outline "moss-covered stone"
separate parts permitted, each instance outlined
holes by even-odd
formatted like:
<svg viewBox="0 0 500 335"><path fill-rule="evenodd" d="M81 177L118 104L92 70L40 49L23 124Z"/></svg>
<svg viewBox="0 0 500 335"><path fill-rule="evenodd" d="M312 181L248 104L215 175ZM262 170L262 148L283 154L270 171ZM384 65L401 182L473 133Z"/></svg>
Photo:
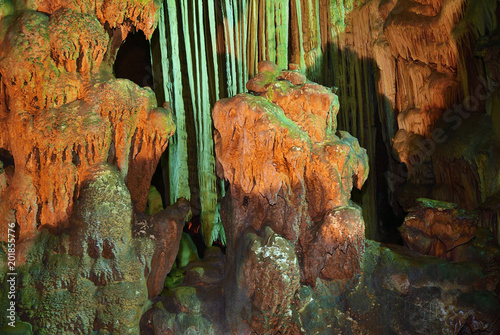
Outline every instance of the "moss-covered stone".
<svg viewBox="0 0 500 335"><path fill-rule="evenodd" d="M177 266L180 268L185 267L189 262L194 261L199 259L198 254L197 248L189 234L183 232L182 235L179 247L179 251L176 260Z"/></svg>
<svg viewBox="0 0 500 335"><path fill-rule="evenodd" d="M150 186L147 203L146 212L147 214L152 215L153 215L162 210L163 210L163 204L162 200L161 195L155 186Z"/></svg>
<svg viewBox="0 0 500 335"><path fill-rule="evenodd" d="M120 174L115 168L105 164L97 167L92 171L83 186L74 216L69 228L56 235L43 229L31 244L30 251L23 266L16 269L18 273L18 294L17 299L18 315L22 320L32 323L35 334L59 334L78 333L89 334L96 328L113 333L124 334L135 334L139 332L139 321L144 311L149 307L146 276L154 248L152 240L142 237L132 238L132 205L127 188Z"/></svg>

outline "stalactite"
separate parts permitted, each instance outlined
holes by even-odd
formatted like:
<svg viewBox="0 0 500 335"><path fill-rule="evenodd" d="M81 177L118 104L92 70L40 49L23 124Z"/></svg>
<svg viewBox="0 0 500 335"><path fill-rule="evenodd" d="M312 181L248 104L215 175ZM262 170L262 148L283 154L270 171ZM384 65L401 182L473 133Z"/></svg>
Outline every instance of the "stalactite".
<svg viewBox="0 0 500 335"><path fill-rule="evenodd" d="M300 0L293 0L290 2L291 10L290 24L291 28L291 37L292 39L290 43L292 52L290 58L291 62L299 66L303 73L306 67L305 65L304 54L303 36L302 27L302 15L301 4Z"/></svg>
<svg viewBox="0 0 500 335"><path fill-rule="evenodd" d="M234 25L235 27L234 18L234 14L232 8L233 4L233 0L225 0L222 2L222 6L225 42L226 69L227 83L227 87L228 95L231 96L237 94L237 86L236 63L235 65L236 59L234 32Z"/></svg>
<svg viewBox="0 0 500 335"><path fill-rule="evenodd" d="M176 0L166 0L161 9L159 27L162 72L163 76L163 86L165 97L170 103L176 117L177 130L171 140L169 147L169 157L170 199L171 203L175 203L178 199L183 197L190 200L190 192L188 182L187 149L187 138L184 103L182 93L182 74L179 55L179 44L177 31L171 31L178 26ZM164 18L168 17L168 23ZM166 16L165 13L165 5L166 7Z"/></svg>

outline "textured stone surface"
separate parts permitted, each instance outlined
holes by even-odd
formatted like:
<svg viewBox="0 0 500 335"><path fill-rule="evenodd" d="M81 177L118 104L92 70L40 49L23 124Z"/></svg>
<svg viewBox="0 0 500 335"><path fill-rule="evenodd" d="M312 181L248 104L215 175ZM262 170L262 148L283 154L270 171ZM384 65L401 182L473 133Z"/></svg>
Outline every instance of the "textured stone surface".
<svg viewBox="0 0 500 335"><path fill-rule="evenodd" d="M282 71L270 62L259 63L259 73L246 84L254 94L242 94L216 102L213 112L218 175L230 182L230 189L223 203L222 216L228 243L227 247L226 282L229 298L226 297L226 306L235 306L226 310L230 330L239 331L276 332L293 333L300 329L300 323L290 306L299 282L314 285L317 277L355 282L361 271L360 267L364 248L364 225L359 208L351 206L350 195L353 185L360 189L369 174L366 152L350 134L336 129L336 117L339 108L337 97L327 88L308 81L297 71ZM283 242L280 248L270 247L271 235ZM288 262L278 261L278 255L268 251L269 257L262 257L266 249L275 250ZM264 236L265 241L259 242L259 236ZM288 263L288 267L280 268L283 263ZM283 287L281 291L275 291L277 287Z"/></svg>
<svg viewBox="0 0 500 335"><path fill-rule="evenodd" d="M81 196L72 218L70 227L61 234L53 235L46 230L37 236L27 251L25 264L17 269L19 276L19 297L18 312L21 319L32 323L35 334L91 333L95 328L120 333L137 333L139 329L139 320L148 302L147 274L151 266L150 262L154 249L154 244L147 238L132 238L132 206L130 194L119 172L111 166L104 164L90 171L86 182L82 187Z"/></svg>
<svg viewBox="0 0 500 335"><path fill-rule="evenodd" d="M193 261L185 268L185 279L181 286L174 287L164 295L160 296L158 303L145 313L141 321L141 334L188 334L192 333L201 334L223 334L229 331L225 328L224 303L224 291L223 287L225 258L219 248L213 247L206 250L203 261Z"/></svg>
<svg viewBox="0 0 500 335"><path fill-rule="evenodd" d="M130 30L134 27L143 31L147 37L151 37L158 20L158 12L161 2L157 0L147 0L143 1L129 0L125 1L113 0L102 0L98 1L82 0L76 0L64 1L58 0L54 1L38 0L33 1L22 0L16 1L30 9L49 14L49 15L59 10L68 8L75 11L94 16L98 19L102 26L107 25L112 29L119 28L122 32L124 38Z"/></svg>
<svg viewBox="0 0 500 335"><path fill-rule="evenodd" d="M373 56L380 70L380 93L385 95L391 105L392 119L398 123L393 135L393 152L395 157L406 165L407 172L398 170L390 181L395 190L395 198L405 211L414 206L418 197L427 197L456 203L462 208L472 210L478 207L489 197L498 192L500 165L498 157L498 141L493 133L498 112L498 108L488 108L498 88L498 68L491 56L497 46L495 12L497 5L487 1L387 1L379 7L381 18L372 17L370 27L375 33ZM380 1L370 1L374 6ZM388 130L392 128L389 121Z"/></svg>
<svg viewBox="0 0 500 335"><path fill-rule="evenodd" d="M342 280L327 280L318 278L315 287L300 284L292 298L291 315L285 315L281 334L466 334L477 332L488 334L498 334L499 328L500 302L497 295L500 290L500 251L494 237L488 230L482 230L467 246L466 257L460 262L453 262L412 252L400 246L387 246L368 240L365 246L361 277L355 286L346 285ZM201 273L215 270L214 264L221 264L222 259L212 255L200 262L195 262L186 276L192 278L183 284L196 288L196 299L200 304L200 314L180 312L179 306L175 304L176 298L165 296L162 301L146 313L142 321L146 326L142 328L144 334L185 334L191 331L213 331L217 334L242 333L267 333L264 329L265 322L238 330L228 327L222 313L225 304L221 292L226 292L228 282L222 279L221 271L218 276L209 276L220 279L214 281ZM247 240L259 245L267 239L250 233ZM272 297L284 291L276 292L277 287L271 287L260 296ZM237 319L238 315L233 300L230 310L232 318ZM265 287L268 281L266 277L263 283L256 281L253 287ZM270 265L276 254L269 252L269 259L263 263ZM273 280L281 277L274 272L268 277ZM255 259L256 253L250 251L248 259ZM240 321L247 324L253 324L249 318ZM255 303L242 300L243 306ZM188 305L192 296L180 305ZM240 277L241 283L248 282L247 278ZM275 242L282 238L272 234ZM192 320L183 324L180 320ZM253 308L252 313L260 312ZM267 276L261 271L260 276ZM276 330L267 332L274 334Z"/></svg>
<svg viewBox="0 0 500 335"><path fill-rule="evenodd" d="M188 201L184 200L152 216L144 214L134 217L131 196L118 170L106 163L90 168L81 189L80 196L68 227L59 234L53 234L44 229L32 240L17 245L25 251L25 263L17 269L19 276L19 300L18 311L20 319L32 323L35 334L91 333L95 329L123 334L138 334L140 318L150 305L149 299L153 299L162 291L165 278L175 259L183 226L189 211Z"/></svg>
<svg viewBox="0 0 500 335"><path fill-rule="evenodd" d="M285 1L263 1L260 13L255 1L234 11L229 4L205 27L192 16L210 13L211 2L193 2L184 7L168 6L168 13L183 14L184 42L202 57L186 56L192 84L183 86L179 66L175 75L176 106L185 99L206 120L214 97L243 90L248 71L254 73L259 58L278 59L280 66L262 62L256 77L246 87L257 96L244 96L225 123L239 117L241 128L256 124L259 134L228 126L225 132L239 135L223 143L225 153L251 149L256 158L224 157L218 168L231 183L224 206L228 240L226 276L222 275L223 257L191 263L185 271L186 285L173 287L167 298L151 310L149 330L159 333L227 333L223 293L227 291L230 275L242 259L273 273L273 280L280 281L276 256L270 261L237 252L246 236L265 246L268 226L278 233L276 239L293 245L302 283L291 300L291 289L277 293L261 279L260 286L272 289L262 294L247 277L239 277L257 298L250 331L291 333L416 334L443 333L499 333L498 248L490 233L479 230L467 244L474 225L462 227L446 224L460 217L456 209L436 210L412 219L420 234L438 236L416 246L462 263L454 263L368 242L363 263L359 263L363 252L362 221L349 196L353 183L360 188L367 174L365 154L351 135L336 131L335 116L339 107L329 90L311 83L298 71L281 71L290 56L300 70L329 86L338 86L342 104L340 129L349 129L374 158L381 138L405 168L388 180L394 207L411 208L421 195L458 203L460 207L472 210L479 206L479 225L498 232L499 153L498 64L498 1L450 0ZM5 222L16 222L21 226L20 259L36 266L21 269L28 291L22 294L23 318L33 320L35 329L54 333L58 326L68 333L93 331L95 327L120 333L137 332L137 316L144 303L144 279L153 244L145 238L131 238L128 214L133 209L144 210L151 174L173 128L166 110L156 109L151 93L109 78L116 49L134 26L151 35L160 1L73 0L69 1L0 0L0 160L0 234ZM151 286L157 293L173 259L166 250L175 250L181 215L168 224L147 217L149 236L165 236L151 228L155 222L164 230L173 232L173 244L155 240L161 266L155 268ZM108 214L110 222L77 208L94 206L88 184L97 185L93 174L105 161L117 167L108 183L118 185L116 204L98 194L95 206ZM377 226L375 193L386 190L382 178L371 178L362 196L371 234ZM216 198L211 151L206 149L201 185L212 184L210 201ZM134 261L116 264L127 241L136 247L126 255ZM282 329L278 329L276 319L264 317L269 310L284 312ZM123 265L136 280L136 272L143 276L137 281L119 281ZM213 131L209 123L198 143L207 143ZM72 237L85 264L70 253ZM219 48L227 54L225 67L216 62ZM380 174L391 168L370 159ZM277 306L273 294L281 294L285 306ZM115 205L125 216L104 209ZM265 127L269 113L276 127ZM339 218L351 220L337 229ZM93 306L84 299L96 297ZM183 50L169 43L170 50ZM67 318L76 322L62 325ZM259 112L248 118L249 110Z"/></svg>
<svg viewBox="0 0 500 335"><path fill-rule="evenodd" d="M475 235L477 230L479 219L477 213L469 211L458 209L456 204L436 201L421 198L417 200L418 205L409 212L403 224L400 228L401 234L406 246L411 250L424 254L440 257L451 257L450 253L453 249L470 241Z"/></svg>
<svg viewBox="0 0 500 335"><path fill-rule="evenodd" d="M498 267L494 265L499 255L498 246L487 252L483 248L482 257L475 259L476 264L464 263L456 263L432 257L415 255L398 246L387 247L368 240L363 265L363 275L358 285L351 290L338 292L338 285L320 280L314 289L306 287L301 288L298 303L302 308L300 313L303 323L304 333L309 334L329 329L327 333L368 334L430 334L456 334L462 332L481 331L487 334L495 334L499 331L498 324L500 305L495 288L498 284L499 276Z"/></svg>
<svg viewBox="0 0 500 335"><path fill-rule="evenodd" d="M7 194L0 199L0 226L3 232L6 222L17 221L21 239L30 237L40 227L60 228L67 225L87 169L96 164L108 161L119 169L126 180L135 206L140 212L145 210L150 181L161 154L165 149L175 127L170 111L156 106L156 98L150 89L142 89L126 80L117 80L110 77L109 60L114 59L113 40L90 8L91 3L51 3L50 8L42 8L48 4L42 1L28 5L45 12L20 11L14 20L2 20L3 35L0 54L1 95L0 110L0 148L7 151L13 158L14 164L8 166L16 170L6 186L1 187ZM98 5L101 9L106 7L109 15L115 10L129 8L136 17L127 23L127 29L132 27L131 22L153 24L155 3L120 2L121 5L106 2ZM151 7L149 11L140 11L144 5ZM111 24L111 18L101 18ZM126 11L115 14L127 15Z"/></svg>
<svg viewBox="0 0 500 335"><path fill-rule="evenodd" d="M139 319L149 306L149 299L158 296L176 255L182 228L190 207L180 203L145 220L155 226L145 234L138 234L134 211L145 211L151 179L157 164L175 129L171 110L157 106L156 97L150 89L143 89L127 80L113 78L112 67L118 48L131 30L142 29L147 37L152 36L158 17L159 1L38 1L9 0L0 2L0 240L7 239L7 223L16 223L17 317L18 331L30 329L36 334L87 334L105 332L120 334L139 333ZM5 284L5 254L2 249L1 280ZM2 291L0 306L9 301ZM0 325L6 324L2 315Z"/></svg>
<svg viewBox="0 0 500 335"><path fill-rule="evenodd" d="M219 101L213 111L218 174L230 182L230 194L226 199L223 217L228 243L228 257L230 263L234 261L234 253L242 232L249 227L261 231L266 225L295 244L301 255L306 255L315 246L311 241L316 231L312 223L322 221L327 211L350 204L349 199L353 184L360 189L367 177L368 165L365 151L351 135L342 131L336 133L337 98L329 89L313 83L298 80L296 85L282 78L294 76L296 72L280 71L270 63L264 63L260 66L261 72L247 84L259 95L240 94L232 98ZM362 244L363 234L359 235L361 225L354 229ZM338 244L344 244L346 236L339 236ZM362 247L354 258L360 260L362 256ZM359 216L355 220L359 224Z"/></svg>
<svg viewBox="0 0 500 335"><path fill-rule="evenodd" d="M476 231L479 217L452 205L431 200L422 200L421 208L409 215L420 235L429 234L431 253L457 262L426 256L399 246L389 247L364 239L364 225L359 208L349 200L353 184L360 187L366 178L367 168L365 152L350 134L335 131L335 118L338 108L334 95L323 87L298 78L295 85L285 77L295 76L296 72L280 70L268 61L259 66L260 73L246 84L253 94L242 94L218 102L213 110L218 174L230 181L222 211L228 244L225 264L212 258L188 264L183 283L169 286L160 302L143 316L143 334L168 333L187 333L194 330L219 333L346 334L410 334L483 332L490 335L498 332L500 276L498 265L500 253L492 234L485 230ZM495 208L493 199L483 210L483 222L493 221Z"/></svg>
<svg viewBox="0 0 500 335"><path fill-rule="evenodd" d="M146 215L140 217L142 219L137 225L141 228L134 233L140 236L143 235L149 236L154 239L155 245L155 250L151 262L151 272L148 278L149 299L152 299L159 295L163 288L166 276L170 271L174 263L179 250L179 246L184 225L189 219L191 215L189 203L186 199L180 199L176 204L168 207L164 210L157 212L154 216L150 217Z"/></svg>
<svg viewBox="0 0 500 335"><path fill-rule="evenodd" d="M242 244L239 250L240 260L235 271L235 283L226 285L226 305L231 306L226 312L230 329L247 330L260 330L260 332L273 333L280 331L284 333L292 333L297 330L297 326L294 322L291 305L295 292L299 288L300 274L299 263L292 244L284 238L274 233L270 228L266 228L265 235L261 237L251 233L246 233L243 237Z"/></svg>
<svg viewBox="0 0 500 335"><path fill-rule="evenodd" d="M318 277L328 280L343 279L349 280L362 272L361 261L365 248L364 227L364 223L359 208L345 206L347 207L340 207L326 213L324 220L309 232L311 241L309 245L313 246L303 255L305 282L310 285L314 286Z"/></svg>

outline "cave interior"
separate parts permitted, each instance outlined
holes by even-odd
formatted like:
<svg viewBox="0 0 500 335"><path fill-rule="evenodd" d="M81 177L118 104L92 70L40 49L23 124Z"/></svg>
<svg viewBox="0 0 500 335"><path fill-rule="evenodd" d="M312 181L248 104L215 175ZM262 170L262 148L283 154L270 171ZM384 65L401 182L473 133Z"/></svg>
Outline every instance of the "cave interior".
<svg viewBox="0 0 500 335"><path fill-rule="evenodd" d="M359 334L500 334L500 27L500 1L494 0L99 0L0 0L0 310L0 334Z"/></svg>

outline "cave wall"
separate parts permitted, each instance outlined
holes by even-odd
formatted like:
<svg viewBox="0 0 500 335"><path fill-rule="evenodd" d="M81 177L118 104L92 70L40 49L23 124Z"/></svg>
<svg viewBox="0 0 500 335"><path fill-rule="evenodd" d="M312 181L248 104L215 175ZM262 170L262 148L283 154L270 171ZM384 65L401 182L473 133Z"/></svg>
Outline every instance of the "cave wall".
<svg viewBox="0 0 500 335"><path fill-rule="evenodd" d="M154 94L150 89L142 89L129 81L113 79L112 66L118 48L130 30L141 29L150 37L156 24L159 2L80 2L58 3L41 1L32 3L3 2L0 72L1 76L0 130L0 147L13 161L2 169L5 182L0 191L0 216L3 240L6 235L7 222L17 222L20 240L31 237L39 228L61 229L67 226L87 170L93 165L108 162L119 169L130 190L135 208L144 212L151 177L175 127L171 114L168 110L157 106Z"/></svg>
<svg viewBox="0 0 500 335"><path fill-rule="evenodd" d="M98 331L113 333L139 333L139 321L152 299L162 291L165 278L175 259L185 221L190 212L189 204L182 201L151 216L146 214L136 215L145 211L152 177L160 158L176 128L171 109L157 106L155 94L150 88L142 88L130 81L113 77L113 66L118 49L129 33L140 28L149 39L157 24L160 1L1 1L0 8L0 229L1 238L0 285L0 308L5 311L14 305L14 311L0 315L0 333L52 334L73 333L88 334Z"/></svg>

